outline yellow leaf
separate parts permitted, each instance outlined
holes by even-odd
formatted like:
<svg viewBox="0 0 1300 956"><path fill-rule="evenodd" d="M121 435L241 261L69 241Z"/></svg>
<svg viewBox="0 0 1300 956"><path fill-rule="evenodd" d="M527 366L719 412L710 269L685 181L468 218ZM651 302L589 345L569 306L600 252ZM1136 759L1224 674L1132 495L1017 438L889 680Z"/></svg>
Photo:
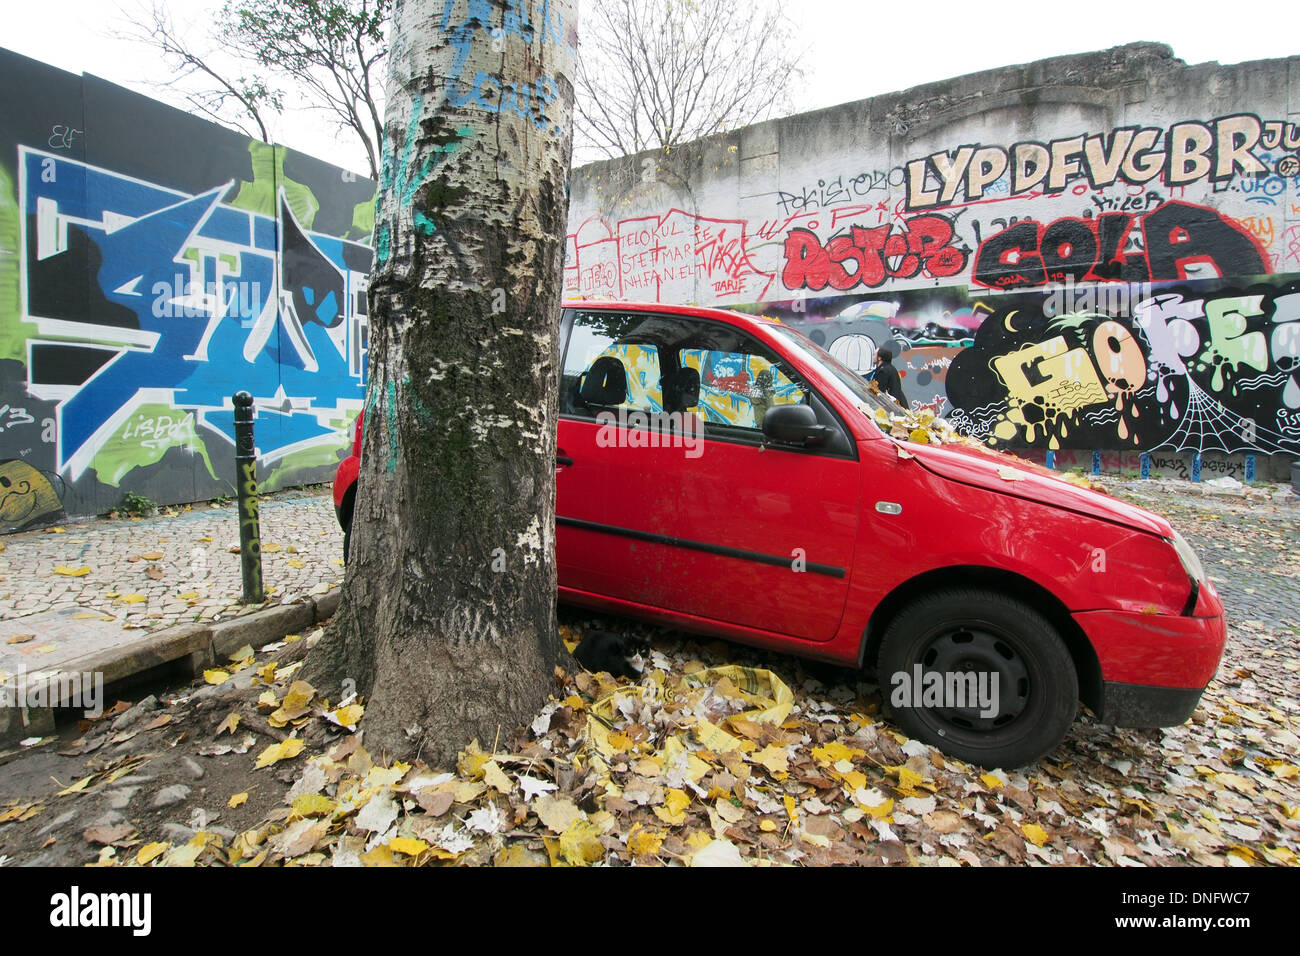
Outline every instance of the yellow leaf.
<svg viewBox="0 0 1300 956"><path fill-rule="evenodd" d="M282 550L282 546L277 543L268 542L262 544L261 549L262 553L277 553Z"/></svg>
<svg viewBox="0 0 1300 956"><path fill-rule="evenodd" d="M665 801L666 805L671 813L680 813L686 810L690 804L690 797L682 790L676 788L667 790Z"/></svg>
<svg viewBox="0 0 1300 956"><path fill-rule="evenodd" d="M865 757L865 751L847 746L842 743L835 741L822 746L814 747L812 751L813 758L821 762L834 763L841 760L851 760L855 757Z"/></svg>
<svg viewBox="0 0 1300 956"><path fill-rule="evenodd" d="M249 796L248 792L243 792L232 795L228 802L228 807L233 809L238 807L247 802Z"/></svg>
<svg viewBox="0 0 1300 956"><path fill-rule="evenodd" d="M20 644L29 642L35 639L36 635L33 633L27 633L23 634L19 634L9 638L6 643L10 645ZM92 614L87 616L96 616Z"/></svg>
<svg viewBox="0 0 1300 956"><path fill-rule="evenodd" d="M219 685L230 679L231 675L227 671L220 669L206 669L203 673L204 678L207 683L211 685Z"/></svg>
<svg viewBox="0 0 1300 956"><path fill-rule="evenodd" d="M117 599L119 603L130 604L135 604L147 602L147 595L139 593L124 595Z"/></svg>
<svg viewBox="0 0 1300 956"><path fill-rule="evenodd" d="M398 837L390 840L388 844L391 850L410 856L417 856L431 847L425 841L412 838Z"/></svg>
<svg viewBox="0 0 1300 956"><path fill-rule="evenodd" d="M305 563L298 559L289 559L287 563L291 567L296 569L300 569L305 567Z"/></svg>
<svg viewBox="0 0 1300 956"><path fill-rule="evenodd" d="M604 848L599 839L600 831L597 827L585 820L575 820L559 837L559 851L565 862L572 866L580 866L600 861L604 855Z"/></svg>
<svg viewBox="0 0 1300 956"><path fill-rule="evenodd" d="M160 560L164 558L164 554L162 552L152 551L150 552L143 553L139 556L144 560L155 561Z"/></svg>
<svg viewBox="0 0 1300 956"><path fill-rule="evenodd" d="M657 831L643 830L637 825L629 835L627 845L629 852L635 855L649 855L658 853L663 842L665 835Z"/></svg>
<svg viewBox="0 0 1300 956"><path fill-rule="evenodd" d="M57 796L63 796L72 794L82 792L91 781L93 779L93 775L81 779L58 793Z"/></svg>
<svg viewBox="0 0 1300 956"><path fill-rule="evenodd" d="M267 747L259 756L255 765L255 769L259 769L287 759L291 759L299 755L304 748L306 742L297 738L290 738L280 743Z"/></svg>
<svg viewBox="0 0 1300 956"><path fill-rule="evenodd" d="M783 798L783 802L789 819L793 823L797 825L798 821L798 813L796 807L796 802L792 795L786 794Z"/></svg>
<svg viewBox="0 0 1300 956"><path fill-rule="evenodd" d="M137 864L142 866L147 864L161 855L171 848L171 844L163 842L153 842L145 845L138 851L136 859Z"/></svg>
<svg viewBox="0 0 1300 956"><path fill-rule="evenodd" d="M335 801L321 794L302 794L294 800L291 808L293 814L304 817L332 815L337 806Z"/></svg>
<svg viewBox="0 0 1300 956"><path fill-rule="evenodd" d="M759 825L760 830L766 832L774 832L779 829L778 824L771 820L766 818L760 820Z"/></svg>
<svg viewBox="0 0 1300 956"><path fill-rule="evenodd" d="M770 772L783 774L788 772L788 758L785 750L774 745L769 745L761 750L749 756L751 760L762 765Z"/></svg>
<svg viewBox="0 0 1300 956"><path fill-rule="evenodd" d="M363 782L363 787L375 787L394 786L412 769L410 764L398 761L388 768L376 766L370 768Z"/></svg>
<svg viewBox="0 0 1300 956"><path fill-rule="evenodd" d="M907 793L912 791L918 785L922 783L924 779L920 774L915 772L904 766L897 767L899 782L899 788L900 792Z"/></svg>
<svg viewBox="0 0 1300 956"><path fill-rule="evenodd" d="M269 684L275 682L275 673L278 666L276 662L270 662L257 670L258 677L265 683Z"/></svg>
<svg viewBox="0 0 1300 956"><path fill-rule="evenodd" d="M472 781L479 779L482 775L482 769L491 756L478 751L476 744L472 746L461 752L458 758L457 767L460 775L467 780Z"/></svg>
<svg viewBox="0 0 1300 956"><path fill-rule="evenodd" d="M267 718L272 727L282 727L290 721L295 720L305 715L310 709L311 702L315 695L315 689L308 683L304 681L295 681L290 687L278 709Z"/></svg>
<svg viewBox="0 0 1300 956"><path fill-rule="evenodd" d="M240 662L254 657L255 653L250 645L244 645L229 656L229 660L233 662Z"/></svg>
<svg viewBox="0 0 1300 956"><path fill-rule="evenodd" d="M1003 787L1003 781L999 778L991 774L985 774L980 777L982 783L991 790L997 789Z"/></svg>
<svg viewBox="0 0 1300 956"><path fill-rule="evenodd" d="M510 794L514 788L514 784L495 761L489 760L484 766L484 781L503 794Z"/></svg>
<svg viewBox="0 0 1300 956"><path fill-rule="evenodd" d="M1049 838L1048 834L1043 828L1036 824L1022 824L1021 829L1024 836L1038 847L1043 847Z"/></svg>
<svg viewBox="0 0 1300 956"><path fill-rule="evenodd" d="M75 569L61 564L54 569L54 573L65 576L78 577L82 577L88 574L92 570L88 567L78 568Z"/></svg>
<svg viewBox="0 0 1300 956"><path fill-rule="evenodd" d="M177 600L187 600L185 601L193 600L198 598L198 592L185 592L177 595Z"/></svg>
<svg viewBox="0 0 1300 956"><path fill-rule="evenodd" d="M344 727L350 728L355 726L360 720L364 714L364 709L363 705L357 704L352 704L338 708L331 713L337 723Z"/></svg>

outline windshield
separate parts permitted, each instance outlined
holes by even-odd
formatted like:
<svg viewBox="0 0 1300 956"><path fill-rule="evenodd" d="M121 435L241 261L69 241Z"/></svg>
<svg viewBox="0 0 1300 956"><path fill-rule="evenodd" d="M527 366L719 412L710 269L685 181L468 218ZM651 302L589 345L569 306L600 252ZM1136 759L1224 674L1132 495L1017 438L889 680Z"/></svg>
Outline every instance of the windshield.
<svg viewBox="0 0 1300 956"><path fill-rule="evenodd" d="M799 332L786 326L775 326L771 330L780 337L790 350L809 363L819 366L826 372L842 396L864 407L864 411L870 418L877 409L883 409L892 414L907 412L890 395L873 393L864 379L841 363L818 345Z"/></svg>

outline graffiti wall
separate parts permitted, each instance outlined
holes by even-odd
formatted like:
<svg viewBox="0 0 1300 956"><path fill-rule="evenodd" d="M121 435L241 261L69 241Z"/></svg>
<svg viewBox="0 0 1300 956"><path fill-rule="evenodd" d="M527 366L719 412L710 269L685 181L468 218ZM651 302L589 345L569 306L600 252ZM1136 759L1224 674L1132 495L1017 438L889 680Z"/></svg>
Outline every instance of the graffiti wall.
<svg viewBox="0 0 1300 956"><path fill-rule="evenodd" d="M663 155L645 154L576 171L566 261L566 292L571 296L705 304L767 314L800 328L848 365L867 372L879 345L892 348L911 405L933 409L974 435L1013 449L1300 455L1300 119L1290 112L1289 90L1300 82L1300 58L1226 66L1188 66L1159 44L1135 44L1100 53L1066 57L976 75L759 125Z"/></svg>
<svg viewBox="0 0 1300 956"><path fill-rule="evenodd" d="M371 265L374 183L288 149L253 141L95 78L73 76L0 49L0 80L7 92L0 104L0 531L112 510L129 491L161 504L202 500L234 492L233 393L244 388L254 394L256 438L263 488L329 479L345 448L346 425L363 403L366 339L365 292Z"/></svg>

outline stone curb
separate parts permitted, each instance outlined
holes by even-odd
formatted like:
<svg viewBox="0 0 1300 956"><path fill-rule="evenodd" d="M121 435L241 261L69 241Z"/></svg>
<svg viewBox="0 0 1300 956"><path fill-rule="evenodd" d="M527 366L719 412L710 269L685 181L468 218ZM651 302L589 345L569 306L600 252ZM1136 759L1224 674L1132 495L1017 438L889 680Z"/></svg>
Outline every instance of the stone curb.
<svg viewBox="0 0 1300 956"><path fill-rule="evenodd" d="M6 698L0 690L0 748L8 748L24 738L54 733L54 708L71 705L81 683L68 681L69 675L100 674L105 687L165 664L183 661L191 673L198 674L246 644L257 648L322 622L334 614L342 597L339 588L322 595L304 596L293 603L273 606L228 621L211 624L186 623L155 631L129 643L68 660L47 675L26 681L26 700L40 702L35 706L20 706L10 689Z"/></svg>

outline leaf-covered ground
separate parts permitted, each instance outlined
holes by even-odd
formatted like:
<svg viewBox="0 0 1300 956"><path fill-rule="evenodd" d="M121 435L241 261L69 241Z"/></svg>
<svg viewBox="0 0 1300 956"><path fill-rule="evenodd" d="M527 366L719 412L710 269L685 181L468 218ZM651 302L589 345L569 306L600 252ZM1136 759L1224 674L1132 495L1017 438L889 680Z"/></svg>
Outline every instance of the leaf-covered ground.
<svg viewBox="0 0 1300 956"><path fill-rule="evenodd" d="M75 739L51 743L9 763L0 782L0 852L10 864L68 862L108 865L792 865L863 864L955 866L1001 864L1295 866L1300 835L1300 610L1274 601L1253 617L1233 616L1225 660L1191 722L1159 731L1115 730L1084 714L1056 753L1020 773L967 766L899 733L882 715L879 689L852 672L615 621L564 614L567 639L598 626L653 635L651 662L638 683L582 672L557 674L552 701L531 724L464 751L455 768L392 763L364 746L364 701L324 702L295 672L305 640L244 653L202 682L87 726ZM1239 560L1265 576L1294 562L1297 505L1287 497L1231 503L1192 499L1172 490L1165 508L1178 526L1216 544L1201 551L1226 592L1242 586L1232 569Z"/></svg>

